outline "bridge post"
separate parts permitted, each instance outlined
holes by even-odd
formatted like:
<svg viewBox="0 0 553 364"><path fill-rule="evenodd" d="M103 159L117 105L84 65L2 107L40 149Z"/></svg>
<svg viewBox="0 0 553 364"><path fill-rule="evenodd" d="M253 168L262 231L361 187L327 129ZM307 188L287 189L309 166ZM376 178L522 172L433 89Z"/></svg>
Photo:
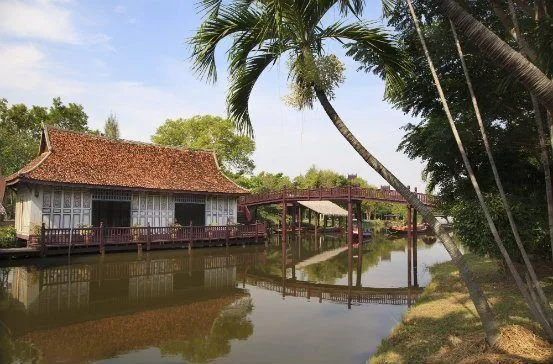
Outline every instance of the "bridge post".
<svg viewBox="0 0 553 364"><path fill-rule="evenodd" d="M281 232L283 245L284 244L286 243L287 229L287 223L286 219L287 215L287 209L286 202L285 198L283 198L282 202L282 206L281 225L282 230Z"/></svg>
<svg viewBox="0 0 553 364"><path fill-rule="evenodd" d="M412 281L411 275L412 267L412 223L411 225L412 219L411 213L413 208L409 205L407 205L407 240L408 272L408 281L410 285Z"/></svg>
<svg viewBox="0 0 553 364"><path fill-rule="evenodd" d="M301 239L302 220L303 222L302 215L301 204L300 206L298 203L298 234L300 237Z"/></svg>
<svg viewBox="0 0 553 364"><path fill-rule="evenodd" d="M351 309L351 297L352 275L352 264L353 254L352 250L353 236L353 208L351 199L348 199L348 239L348 309Z"/></svg>
<svg viewBox="0 0 553 364"><path fill-rule="evenodd" d="M319 215L316 211L315 213L315 217L314 230L315 246L317 249L318 252L319 241L318 243L318 229L319 219Z"/></svg>
<svg viewBox="0 0 553 364"><path fill-rule="evenodd" d="M417 210L413 208L413 224L414 228L413 233L413 240L412 238L413 244L412 258L413 264L413 285L418 288L418 276L417 272L418 268L417 257L417 239L418 241L417 232L418 227L417 222ZM415 186L415 193L417 196L417 189Z"/></svg>
<svg viewBox="0 0 553 364"><path fill-rule="evenodd" d="M361 200L359 200L356 207L357 207L357 214L356 212L358 231L358 243L361 244L363 243L363 224L362 211Z"/></svg>
<svg viewBox="0 0 553 364"><path fill-rule="evenodd" d="M297 207L294 203L292 206L292 217L291 215L292 221L292 237L294 237L296 233L297 214Z"/></svg>

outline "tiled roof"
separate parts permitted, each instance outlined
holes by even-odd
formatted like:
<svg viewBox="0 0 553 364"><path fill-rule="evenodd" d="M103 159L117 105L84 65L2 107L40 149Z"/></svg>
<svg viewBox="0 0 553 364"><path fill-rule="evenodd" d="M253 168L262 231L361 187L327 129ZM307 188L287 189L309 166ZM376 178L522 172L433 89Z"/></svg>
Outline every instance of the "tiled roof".
<svg viewBox="0 0 553 364"><path fill-rule="evenodd" d="M220 171L214 152L202 150L194 150L121 140L117 140L45 126L43 130L41 154L18 172L6 178L7 184L13 184L20 180L37 181L51 183L63 183L83 185L162 190L170 191L243 194L248 192L230 180Z"/></svg>

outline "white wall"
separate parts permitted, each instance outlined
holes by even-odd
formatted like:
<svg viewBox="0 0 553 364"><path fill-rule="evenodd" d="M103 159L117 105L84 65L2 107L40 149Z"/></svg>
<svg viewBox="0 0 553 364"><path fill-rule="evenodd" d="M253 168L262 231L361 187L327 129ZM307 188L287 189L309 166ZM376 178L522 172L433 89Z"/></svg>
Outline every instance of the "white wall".
<svg viewBox="0 0 553 364"><path fill-rule="evenodd" d="M26 236L33 233L34 228L41 225L41 202L40 197L41 193L40 188L36 189L25 186L20 186L17 191L17 195L15 213L15 225L17 234Z"/></svg>
<svg viewBox="0 0 553 364"><path fill-rule="evenodd" d="M206 226L213 225L222 226L232 224L236 224L237 220L237 197L217 196L207 196L205 208L206 214L205 222Z"/></svg>
<svg viewBox="0 0 553 364"><path fill-rule="evenodd" d="M31 187L21 186L18 190L16 204L15 225L17 233L24 236L31 234L34 226L39 227L43 222L47 228L70 228L72 223L74 228L84 225L90 225L92 220L92 204L93 194L92 190L42 186ZM166 194L139 192L133 192L131 200L131 226L145 226L149 223L151 227L162 226L168 226L174 222L175 198L173 194ZM237 220L237 198L225 196L205 196L205 225L220 225L235 224Z"/></svg>

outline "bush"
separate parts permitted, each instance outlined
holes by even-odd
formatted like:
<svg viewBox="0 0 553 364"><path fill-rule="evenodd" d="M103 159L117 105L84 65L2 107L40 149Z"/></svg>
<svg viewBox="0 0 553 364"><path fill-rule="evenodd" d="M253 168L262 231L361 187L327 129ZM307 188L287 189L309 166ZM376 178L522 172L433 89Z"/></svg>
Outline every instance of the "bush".
<svg viewBox="0 0 553 364"><path fill-rule="evenodd" d="M543 258L548 258L552 252L549 242L549 232L547 218L547 208L540 200L527 197L524 201L518 200L512 196L508 197L519 232L527 253ZM492 256L502 258L501 254L494 240L482 210L476 199L467 201L457 201L450 211L455 221L454 226L455 232L465 246L475 253L482 255L488 254ZM508 219L498 194L486 194L485 199L504 245L513 260L521 261L521 256L512 233Z"/></svg>
<svg viewBox="0 0 553 364"><path fill-rule="evenodd" d="M4 227L0 227L0 247L3 248L13 247L16 246L16 232L15 227L11 226L2 226Z"/></svg>

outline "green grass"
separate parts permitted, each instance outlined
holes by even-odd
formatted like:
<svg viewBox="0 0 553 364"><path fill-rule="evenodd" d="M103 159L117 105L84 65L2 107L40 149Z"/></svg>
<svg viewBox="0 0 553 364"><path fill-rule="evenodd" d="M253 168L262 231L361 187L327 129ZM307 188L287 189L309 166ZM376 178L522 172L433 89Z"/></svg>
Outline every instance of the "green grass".
<svg viewBox="0 0 553 364"><path fill-rule="evenodd" d="M502 346L519 347L508 351L486 347L481 325L467 291L454 265L450 262L431 266L432 280L418 301L405 315L402 321L379 346L370 363L443 362L457 362L463 360L474 361L485 360L513 362L531 360L535 362L548 362L553 359L549 344L537 339L539 346L530 348L530 356L525 356L520 342L510 342L506 339L502 339ZM497 260L482 258L468 253L467 260L476 279L480 281L495 314L499 325L512 331L517 329L520 337L532 337L534 332L539 336L541 332L539 326L530 319L530 314L511 277ZM553 293L553 273L550 266L537 266L546 295L550 298Z"/></svg>

